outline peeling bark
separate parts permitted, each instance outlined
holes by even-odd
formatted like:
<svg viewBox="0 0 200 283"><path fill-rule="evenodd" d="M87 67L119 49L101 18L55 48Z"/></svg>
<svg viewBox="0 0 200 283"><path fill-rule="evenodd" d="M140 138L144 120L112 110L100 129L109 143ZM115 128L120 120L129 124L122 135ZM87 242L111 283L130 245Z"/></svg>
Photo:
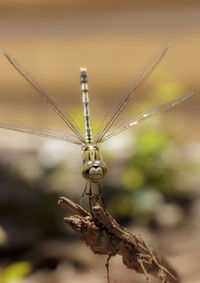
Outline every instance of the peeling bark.
<svg viewBox="0 0 200 283"><path fill-rule="evenodd" d="M160 279L160 283L181 283L175 270L169 265L165 259L149 248L142 238L142 237L131 234L128 230L120 226L110 214L94 199L92 201L91 214L84 210L84 209L67 198L61 197L58 202L59 205L72 215L68 217L64 218L66 224L67 224L73 229L76 234L86 245L90 247L93 252L104 255L113 256L117 254L122 256L123 262L127 267L145 275L148 282L151 282L149 275L153 275Z"/></svg>

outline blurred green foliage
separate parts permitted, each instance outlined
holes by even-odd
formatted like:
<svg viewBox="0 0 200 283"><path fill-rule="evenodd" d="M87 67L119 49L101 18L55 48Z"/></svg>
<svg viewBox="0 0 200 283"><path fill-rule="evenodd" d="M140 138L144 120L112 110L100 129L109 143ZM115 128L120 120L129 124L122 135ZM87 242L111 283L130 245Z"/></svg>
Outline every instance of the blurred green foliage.
<svg viewBox="0 0 200 283"><path fill-rule="evenodd" d="M126 215L144 215L147 217L154 212L156 208L164 202L164 195L170 193L175 192L177 188L174 182L174 177L177 172L177 166L181 167L181 158L175 158L180 156L178 145L171 139L170 135L161 129L156 127L152 127L144 128L140 131L138 131L134 145L134 154L128 159L125 167L122 171L122 185L124 192L120 191L120 194L117 190L115 195L114 195L111 201L117 214Z"/></svg>
<svg viewBox="0 0 200 283"><path fill-rule="evenodd" d="M0 272L0 283L15 283L19 282L21 278L22 278L30 272L32 268L30 263L28 262L19 262L9 265L4 269Z"/></svg>
<svg viewBox="0 0 200 283"><path fill-rule="evenodd" d="M154 213L157 208L168 200L170 195L171 199L179 197L185 193L181 188L181 183L176 181L180 179L180 174L185 175L193 172L198 165L192 162L186 158L181 150L181 145L176 141L176 137L171 132L169 127L163 127L162 114L143 124L143 126L138 126L136 134L134 138L133 146L134 150L123 166L122 170L121 183L122 189L115 190L110 199L110 207L114 210L117 215L132 217L138 221L147 221L152 219ZM148 94L146 100L142 102L145 108L152 104L158 104L163 102L163 100L168 101L184 94L184 86L180 83L169 79L169 76L162 75L160 79L153 82L153 86L151 90ZM170 116L170 113L165 114Z"/></svg>
<svg viewBox="0 0 200 283"><path fill-rule="evenodd" d="M135 151L134 155L128 162L127 167L122 177L124 187L130 190L137 190L147 186L149 183L153 187L155 187L160 190L168 190L174 186L170 181L170 177L168 173L173 168L168 168L163 157L165 154L165 152L169 152L172 147L176 150L175 145L171 140L167 133L159 129L152 128L138 133L134 147L135 147Z"/></svg>
<svg viewBox="0 0 200 283"><path fill-rule="evenodd" d="M165 99L169 100L173 99L184 94L186 90L184 84L179 81L175 81L168 73L164 72L160 72L156 78L152 81L152 90L148 92L148 94L150 101L154 100L156 103L161 102L167 100Z"/></svg>

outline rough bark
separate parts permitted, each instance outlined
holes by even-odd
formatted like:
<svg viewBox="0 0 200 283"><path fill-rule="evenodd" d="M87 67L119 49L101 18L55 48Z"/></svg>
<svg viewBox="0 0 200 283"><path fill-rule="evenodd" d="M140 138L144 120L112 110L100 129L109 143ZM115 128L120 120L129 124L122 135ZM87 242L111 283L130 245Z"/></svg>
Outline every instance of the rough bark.
<svg viewBox="0 0 200 283"><path fill-rule="evenodd" d="M94 199L92 200L91 213L89 213L77 204L66 198L61 197L57 203L68 212L71 216L64 218L66 224L69 224L76 234L86 245L90 247L93 252L104 255L113 256L117 254L122 256L123 262L128 268L133 269L137 272L145 274L147 281L151 282L149 275L152 275L158 277L162 283L180 283L178 276L174 269L168 264L166 260L159 255L154 251L150 249L144 241L141 236L137 236L132 234L126 229L120 226L110 214Z"/></svg>

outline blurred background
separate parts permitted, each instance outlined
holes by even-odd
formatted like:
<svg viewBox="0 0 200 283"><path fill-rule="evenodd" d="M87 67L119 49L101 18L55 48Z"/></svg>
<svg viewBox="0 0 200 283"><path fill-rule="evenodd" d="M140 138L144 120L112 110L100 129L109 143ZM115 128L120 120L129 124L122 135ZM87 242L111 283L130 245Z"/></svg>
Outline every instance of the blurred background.
<svg viewBox="0 0 200 283"><path fill-rule="evenodd" d="M29 72L47 91L58 99L63 108L70 112L79 125L82 126L82 114L79 84L79 67L88 67L91 108L94 129L96 129L117 98L120 98L134 79L134 75L163 44L171 41L171 46L167 54L148 80L139 91L121 120L130 117L130 121L134 120L135 114L148 106L155 105L193 91L193 96L173 109L115 137L101 146L109 171L103 185L106 205L111 214L123 225L135 234L140 233L148 244L167 258L174 268L179 272L182 282L195 283L199 282L200 272L200 179L199 172L200 166L199 115L200 89L200 38L200 1L148 1L126 0L122 1L62 0L37 1L13 0L0 0L0 47L4 48L24 66ZM63 218L66 214L57 205L58 196L66 196L78 202L85 183L81 175L81 152L79 146L1 129L0 134L0 283L21 282L25 283L44 282L106 282L104 265L106 257L95 255L77 239L64 223ZM1 55L0 60L0 122L32 127L65 129L65 125L49 107ZM124 267L120 257L116 257L111 260L111 271L113 282L145 283L144 277Z"/></svg>

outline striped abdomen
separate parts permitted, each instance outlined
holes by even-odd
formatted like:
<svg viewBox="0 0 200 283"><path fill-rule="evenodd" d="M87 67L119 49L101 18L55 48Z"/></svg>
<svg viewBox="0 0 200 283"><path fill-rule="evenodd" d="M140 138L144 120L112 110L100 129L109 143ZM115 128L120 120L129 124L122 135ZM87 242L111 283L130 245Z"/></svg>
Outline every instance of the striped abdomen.
<svg viewBox="0 0 200 283"><path fill-rule="evenodd" d="M87 69L85 68L80 68L80 80L81 86L82 100L84 111L84 118L85 136L85 142L88 143L92 143L93 141L92 133L91 129L90 120L89 101L88 87L87 74Z"/></svg>

